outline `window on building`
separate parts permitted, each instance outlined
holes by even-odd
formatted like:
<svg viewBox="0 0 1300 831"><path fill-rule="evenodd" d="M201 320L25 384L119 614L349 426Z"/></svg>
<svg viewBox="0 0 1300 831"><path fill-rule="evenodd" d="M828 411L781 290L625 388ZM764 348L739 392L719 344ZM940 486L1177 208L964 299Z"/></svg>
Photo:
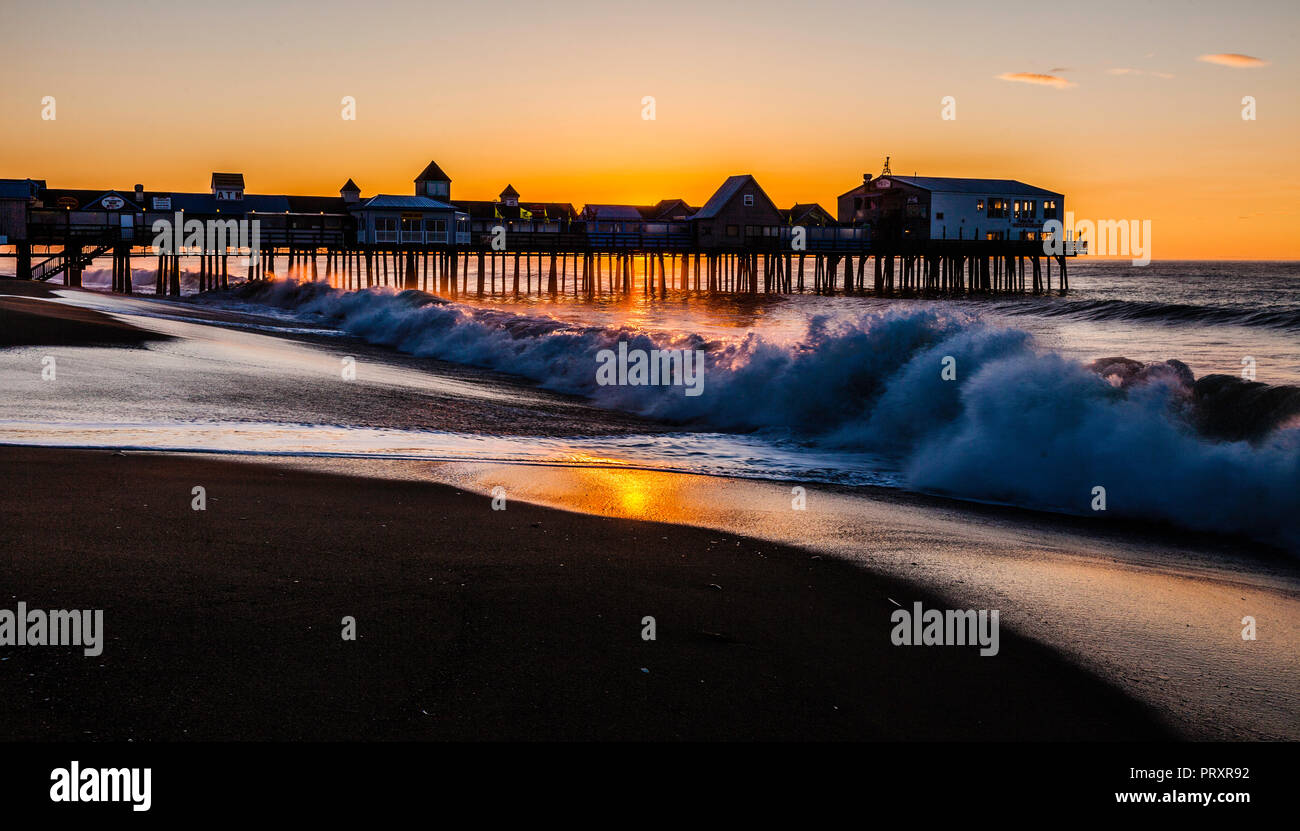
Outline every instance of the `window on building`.
<svg viewBox="0 0 1300 831"><path fill-rule="evenodd" d="M1052 219L1057 218L1057 200L1044 200L1043 205L1043 217L1046 219Z"/></svg>
<svg viewBox="0 0 1300 831"><path fill-rule="evenodd" d="M1036 201L1032 200L1028 200L1023 203L1025 218L1031 219L1035 217L1036 213Z"/></svg>
<svg viewBox="0 0 1300 831"><path fill-rule="evenodd" d="M376 217L375 222L375 242L397 242L397 229L398 223L396 218L390 217Z"/></svg>
<svg viewBox="0 0 1300 831"><path fill-rule="evenodd" d="M739 235L739 225L726 225L726 235L730 237L734 237Z"/></svg>
<svg viewBox="0 0 1300 831"><path fill-rule="evenodd" d="M401 222L401 227L402 241L407 242L423 242L422 223L420 217L402 217Z"/></svg>
<svg viewBox="0 0 1300 831"><path fill-rule="evenodd" d="M985 201L982 199L977 200L977 211L984 211L985 207Z"/></svg>
<svg viewBox="0 0 1300 831"><path fill-rule="evenodd" d="M447 223L445 219L424 219L424 228L427 242L433 243L446 241Z"/></svg>
<svg viewBox="0 0 1300 831"><path fill-rule="evenodd" d="M944 213L942 212L936 212L935 215L935 219L938 220L943 220L944 218Z"/></svg>
<svg viewBox="0 0 1300 831"><path fill-rule="evenodd" d="M1015 200L1013 208L1013 215L1015 219L1020 219L1021 215L1021 210L1022 204L1019 200Z"/></svg>
<svg viewBox="0 0 1300 831"><path fill-rule="evenodd" d="M744 194L744 205L747 207L752 207L754 204L754 195L750 193Z"/></svg>
<svg viewBox="0 0 1300 831"><path fill-rule="evenodd" d="M987 214L989 218L1007 218L1009 213L1009 207L1008 200L1002 199L990 198L988 201L988 209Z"/></svg>

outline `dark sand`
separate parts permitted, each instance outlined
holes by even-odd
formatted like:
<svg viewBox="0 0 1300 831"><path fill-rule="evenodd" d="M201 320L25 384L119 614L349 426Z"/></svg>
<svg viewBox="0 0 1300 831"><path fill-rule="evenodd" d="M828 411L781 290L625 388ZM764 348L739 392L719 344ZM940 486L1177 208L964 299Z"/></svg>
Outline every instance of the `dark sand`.
<svg viewBox="0 0 1300 831"><path fill-rule="evenodd" d="M144 330L101 312L49 301L56 297L51 288L40 283L6 280L0 282L0 295L23 295L19 296L0 296L0 347L27 345L130 345L159 340L167 340L167 336Z"/></svg>
<svg viewBox="0 0 1300 831"><path fill-rule="evenodd" d="M103 608L107 638L100 658L62 647L0 647L0 734L9 739L111 740L260 739L1146 739L1167 737L1146 710L1041 646L1002 630L1000 655L982 659L974 648L900 648L889 644L891 604L928 598L915 588L809 552L695 528L573 514L511 502L505 511L492 511L489 499L440 485L361 479L207 458L0 447L1 607ZM342 641L340 618L356 616L359 640ZM641 617L656 616L658 640L641 641ZM207 488L207 511L190 508L194 485Z"/></svg>

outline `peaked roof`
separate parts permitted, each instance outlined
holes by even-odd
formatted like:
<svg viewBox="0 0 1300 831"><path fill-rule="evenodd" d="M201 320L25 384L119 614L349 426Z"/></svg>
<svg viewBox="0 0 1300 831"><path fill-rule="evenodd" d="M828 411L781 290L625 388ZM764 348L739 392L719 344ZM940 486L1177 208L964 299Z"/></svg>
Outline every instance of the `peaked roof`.
<svg viewBox="0 0 1300 831"><path fill-rule="evenodd" d="M817 203L795 203L792 207L781 211L782 215L792 222L810 218L819 221L836 221L835 217Z"/></svg>
<svg viewBox="0 0 1300 831"><path fill-rule="evenodd" d="M110 190L102 193L84 202L83 207L89 209L98 204L102 203L104 199L111 197L116 197L123 200L124 204L133 205L139 208L143 206L135 200L134 190L125 195L121 192L116 190Z"/></svg>
<svg viewBox="0 0 1300 831"><path fill-rule="evenodd" d="M348 191L360 193L360 189L350 177L340 190L341 192Z"/></svg>
<svg viewBox="0 0 1300 831"><path fill-rule="evenodd" d="M211 187L216 188L235 188L242 189L245 187L244 178L241 173L223 173L213 172L211 178Z"/></svg>
<svg viewBox="0 0 1300 831"><path fill-rule="evenodd" d="M503 197L518 197L519 193L514 189L512 185L508 184L505 188L499 195Z"/></svg>
<svg viewBox="0 0 1300 831"><path fill-rule="evenodd" d="M685 200L678 198L660 200L656 205L638 207L645 220L670 220L683 217L688 217L695 213L697 209L689 205Z"/></svg>
<svg viewBox="0 0 1300 831"><path fill-rule="evenodd" d="M742 188L750 184L754 185L773 210L777 210L752 175L744 174L729 177L697 213L689 219L713 219L739 193Z"/></svg>
<svg viewBox="0 0 1300 831"><path fill-rule="evenodd" d="M450 177L445 174L435 161L431 161L424 170L416 177L415 182L426 181L442 181L451 182Z"/></svg>

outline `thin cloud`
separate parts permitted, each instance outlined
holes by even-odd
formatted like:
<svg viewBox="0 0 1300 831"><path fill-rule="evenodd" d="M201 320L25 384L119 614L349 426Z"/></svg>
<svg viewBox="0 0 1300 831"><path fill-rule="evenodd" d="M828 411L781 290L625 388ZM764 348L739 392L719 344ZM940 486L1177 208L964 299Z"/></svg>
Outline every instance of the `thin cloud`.
<svg viewBox="0 0 1300 831"><path fill-rule="evenodd" d="M1056 88L1066 88L1076 86L1073 82L1056 75L1039 73L1018 72L1014 73L1003 73L995 77L1002 80L1015 82L1050 86Z"/></svg>
<svg viewBox="0 0 1300 831"><path fill-rule="evenodd" d="M1196 59L1200 61L1235 68L1253 68L1268 65L1268 61L1256 57L1234 53L1203 54Z"/></svg>
<svg viewBox="0 0 1300 831"><path fill-rule="evenodd" d="M1124 67L1122 68L1112 68L1107 70L1107 74L1118 75L1147 75L1163 79L1171 79L1176 76L1171 73L1141 70Z"/></svg>

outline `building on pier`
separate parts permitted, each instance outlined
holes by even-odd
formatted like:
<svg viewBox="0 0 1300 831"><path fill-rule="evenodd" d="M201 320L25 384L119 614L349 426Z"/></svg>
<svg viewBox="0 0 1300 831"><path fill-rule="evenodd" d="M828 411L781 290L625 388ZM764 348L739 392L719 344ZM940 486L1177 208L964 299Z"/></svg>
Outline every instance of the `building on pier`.
<svg viewBox="0 0 1300 831"><path fill-rule="evenodd" d="M0 245L14 244L26 241L30 209L35 202L38 193L46 188L44 180L22 179L0 179Z"/></svg>
<svg viewBox="0 0 1300 831"><path fill-rule="evenodd" d="M882 175L874 180L867 173L862 184L839 196L838 217L841 224L868 227L875 240L1040 240L1045 220L1064 218L1064 196L1060 193L1029 185L1016 180Z"/></svg>
<svg viewBox="0 0 1300 831"><path fill-rule="evenodd" d="M614 234L638 234L643 231L645 222L640 206L628 204L611 204L587 203L579 214L587 233Z"/></svg>
<svg viewBox="0 0 1300 831"><path fill-rule="evenodd" d="M469 215L455 206L423 195L396 195L380 194L358 202L348 210L355 222L357 244L392 245L440 245L469 242Z"/></svg>
<svg viewBox="0 0 1300 831"><path fill-rule="evenodd" d="M869 235L864 227L842 227L821 207L812 203L797 203L792 209L784 211L777 207L752 175L730 176L701 208L690 216L686 224L690 227L695 245L703 249L726 250L730 249L809 250L862 247Z"/></svg>
<svg viewBox="0 0 1300 831"><path fill-rule="evenodd" d="M697 243L704 248L741 248L752 240L764 238L779 238L786 222L780 211L751 174L730 176L690 219Z"/></svg>
<svg viewBox="0 0 1300 831"><path fill-rule="evenodd" d="M568 233L579 215L571 203L549 202L522 202L518 191L508 183L496 200L453 200L453 204L468 214L471 232L478 235L489 234L498 226L506 229L507 233Z"/></svg>

